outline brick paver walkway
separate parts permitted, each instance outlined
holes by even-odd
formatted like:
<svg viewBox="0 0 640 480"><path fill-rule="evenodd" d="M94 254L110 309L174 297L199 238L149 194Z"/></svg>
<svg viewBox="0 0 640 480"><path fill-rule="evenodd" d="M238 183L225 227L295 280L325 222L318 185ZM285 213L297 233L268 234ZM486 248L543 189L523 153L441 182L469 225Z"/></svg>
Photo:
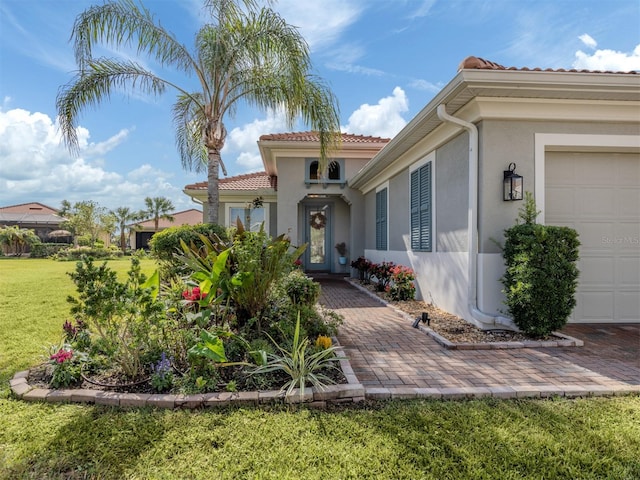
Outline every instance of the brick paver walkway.
<svg viewBox="0 0 640 480"><path fill-rule="evenodd" d="M357 378L367 388L367 397L374 398L421 396L528 396L610 394L619 392L640 391L640 325L568 325L564 333L584 340L585 347L530 348L507 350L446 350L429 336L411 326L411 322L393 310L339 278L328 276L316 278L322 285L321 304L342 314L345 320L338 336Z"/></svg>

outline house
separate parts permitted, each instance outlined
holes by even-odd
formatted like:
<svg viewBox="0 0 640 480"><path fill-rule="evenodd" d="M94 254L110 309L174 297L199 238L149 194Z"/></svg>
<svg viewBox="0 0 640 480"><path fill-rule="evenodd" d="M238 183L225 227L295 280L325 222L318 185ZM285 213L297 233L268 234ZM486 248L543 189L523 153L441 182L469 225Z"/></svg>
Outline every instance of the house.
<svg viewBox="0 0 640 480"><path fill-rule="evenodd" d="M128 226L134 235L130 236L131 250L141 249L149 249L148 243L151 238L156 232L154 219L150 219L145 221L139 222ZM185 225L196 225L202 223L202 211L194 209L187 210L171 214L173 221L160 218L158 224L158 232L170 227Z"/></svg>
<svg viewBox="0 0 640 480"><path fill-rule="evenodd" d="M52 238L71 241L70 235L61 237L55 236L51 238L50 233L61 230L61 224L67 220L58 214L58 210L38 202L31 202L22 204L0 207L0 226L12 226L16 225L21 228L33 230L40 239L44 242L52 241Z"/></svg>
<svg viewBox="0 0 640 480"><path fill-rule="evenodd" d="M348 272L348 266L339 264L339 257L334 248L335 243L346 242L349 256L361 254L364 250L364 199L360 192L347 186L347 180L365 166L389 140L382 138L358 135L342 134L340 149L336 153L325 178L320 178L318 161L319 137L313 131L281 134L263 135L258 142L266 171L220 179L219 183L220 201L219 213L220 223L229 226L234 226L239 216L246 225L245 219L249 214L252 229L258 228L263 220L265 230L272 235L286 233L294 244L309 243L302 260L306 270L312 272ZM205 204L207 183L203 182L186 186L184 192L198 202Z"/></svg>
<svg viewBox="0 0 640 480"><path fill-rule="evenodd" d="M539 210L538 223L571 226L580 234L579 284L571 322L599 323L640 322L640 77L637 73L509 68L473 56L463 60L456 75L392 140L365 141L367 154L354 158L342 152L336 160L341 170L340 177L328 182L312 182L318 142L301 134L265 135L258 141L267 176L277 176L276 208L277 233L287 232L300 243L319 236L310 223L325 227L325 250L339 240L348 242L350 259L363 255L374 262L391 261L414 268L420 297L485 329L513 325L504 315L500 278L505 270L500 248L504 230L516 222L524 190L533 193ZM316 254L312 247L305 258L305 269L314 271ZM514 191L504 191L514 174L521 180ZM341 271L330 254L330 262L321 266L330 271Z"/></svg>

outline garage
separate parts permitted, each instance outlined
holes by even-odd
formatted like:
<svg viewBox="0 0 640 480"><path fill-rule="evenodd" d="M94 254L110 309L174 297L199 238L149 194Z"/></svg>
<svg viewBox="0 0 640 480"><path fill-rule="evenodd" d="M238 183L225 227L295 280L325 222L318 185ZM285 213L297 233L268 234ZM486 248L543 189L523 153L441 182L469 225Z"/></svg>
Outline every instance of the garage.
<svg viewBox="0 0 640 480"><path fill-rule="evenodd" d="M640 322L640 154L636 152L631 153L609 152L545 152L545 224L567 226L577 229L580 236L579 284L576 297L577 305L569 321L587 323L619 323Z"/></svg>

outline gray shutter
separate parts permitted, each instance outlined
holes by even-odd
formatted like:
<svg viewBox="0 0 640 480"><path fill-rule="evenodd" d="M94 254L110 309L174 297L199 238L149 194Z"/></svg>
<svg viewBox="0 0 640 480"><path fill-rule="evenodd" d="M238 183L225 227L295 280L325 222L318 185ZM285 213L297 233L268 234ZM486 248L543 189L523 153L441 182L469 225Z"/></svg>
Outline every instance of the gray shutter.
<svg viewBox="0 0 640 480"><path fill-rule="evenodd" d="M411 179L410 183L411 187L410 210L410 230L411 246L412 250L420 250L420 230L419 215L420 195L420 191L419 187L420 183L420 170L416 170L411 173Z"/></svg>
<svg viewBox="0 0 640 480"><path fill-rule="evenodd" d="M387 250L387 190L386 188L376 193L376 249L381 250Z"/></svg>
<svg viewBox="0 0 640 480"><path fill-rule="evenodd" d="M432 240L431 231L431 162L430 162L411 173L411 207L410 211L411 223L411 249L416 250L431 251L431 244Z"/></svg>
<svg viewBox="0 0 640 480"><path fill-rule="evenodd" d="M431 162L420 168L420 249L430 251L431 249Z"/></svg>

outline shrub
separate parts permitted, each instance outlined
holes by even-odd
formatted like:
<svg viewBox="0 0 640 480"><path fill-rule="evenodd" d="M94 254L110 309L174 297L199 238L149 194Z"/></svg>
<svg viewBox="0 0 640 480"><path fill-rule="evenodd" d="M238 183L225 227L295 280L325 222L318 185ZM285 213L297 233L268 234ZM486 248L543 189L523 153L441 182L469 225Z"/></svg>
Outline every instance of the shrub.
<svg viewBox="0 0 640 480"><path fill-rule="evenodd" d="M370 270L372 263L364 257L360 256L358 259L351 262L351 267L358 270L359 276L359 280L363 281L367 283L369 282L369 278Z"/></svg>
<svg viewBox="0 0 640 480"><path fill-rule="evenodd" d="M175 253L181 253L181 239L189 246L192 242L199 249L203 244L200 238L200 234L210 238L218 237L223 241L227 239L226 229L222 226L215 224L199 224L197 225L185 225L168 228L154 234L149 242L151 255L155 258L162 261L173 261Z"/></svg>
<svg viewBox="0 0 640 480"><path fill-rule="evenodd" d="M40 243L32 245L30 256L32 258L47 258L56 254L60 251L69 248L71 244L65 243Z"/></svg>
<svg viewBox="0 0 640 480"><path fill-rule="evenodd" d="M320 294L320 285L311 278L305 275L302 271L295 269L283 280L283 287L291 301L296 304L302 304L311 306L315 304Z"/></svg>
<svg viewBox="0 0 640 480"><path fill-rule="evenodd" d="M114 250L101 248L81 247L76 248L68 247L69 248L62 249L52 256L53 259L63 261L76 261L80 260L84 257L90 257L94 259L108 259L117 258L122 256L122 252L118 250Z"/></svg>
<svg viewBox="0 0 640 480"><path fill-rule="evenodd" d="M547 226L534 223L536 215L535 202L528 192L525 204L518 217L526 222L505 230L505 243L502 254L506 264L506 271L501 281L504 286L503 292L506 296L506 304L515 324L524 332L531 335L544 336L563 327L576 304L575 293L579 273L577 267L579 241L577 232L569 227Z"/></svg>
<svg viewBox="0 0 640 480"><path fill-rule="evenodd" d="M131 268L128 274L128 280L124 283L119 281L115 272L109 268L105 262L99 267L95 266L90 258L85 258L76 265L76 271L69 274L77 288L78 297L69 296L68 301L72 304L71 313L88 325L92 334L99 338L97 342L105 353L110 354L124 375L130 378L134 378L142 373L143 366L142 357L143 353L153 349L154 336L162 330L162 322L165 317L164 305L157 298L158 288L156 275L148 279L140 270L140 262L136 257L132 257Z"/></svg>
<svg viewBox="0 0 640 480"><path fill-rule="evenodd" d="M379 291L386 291L389 284L391 280L392 274L392 270L395 266L393 262L383 262L379 264L372 264L369 269L370 275L376 278L376 289Z"/></svg>
<svg viewBox="0 0 640 480"><path fill-rule="evenodd" d="M389 293L392 300L396 301L413 300L415 297L415 285L412 283L415 278L413 270L408 267L399 265L393 267L391 270L391 284L389 287Z"/></svg>

